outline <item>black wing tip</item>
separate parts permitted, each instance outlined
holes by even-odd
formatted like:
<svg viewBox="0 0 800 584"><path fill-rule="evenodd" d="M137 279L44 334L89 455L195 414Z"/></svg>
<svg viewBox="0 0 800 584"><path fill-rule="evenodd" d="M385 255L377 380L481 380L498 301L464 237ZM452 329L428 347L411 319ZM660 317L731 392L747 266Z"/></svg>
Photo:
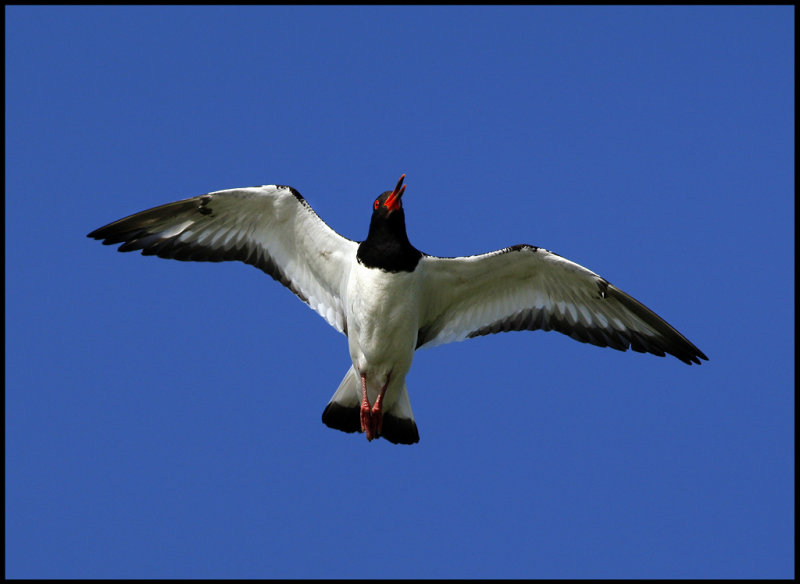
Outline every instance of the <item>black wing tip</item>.
<svg viewBox="0 0 800 584"><path fill-rule="evenodd" d="M105 226L93 231L86 236L90 238L101 241L102 244L107 246L118 245L117 252L126 252L142 250L142 255L153 255L147 253L147 248L151 246L153 242L141 243L142 237L147 234L143 229L129 230L122 230L110 229L111 226Z"/></svg>
<svg viewBox="0 0 800 584"><path fill-rule="evenodd" d="M576 339L582 342L586 342L603 347L608 347L625 352L631 350L635 352L663 357L670 355L682 362L688 365L702 365L702 360L709 361L708 357L690 342L682 337L680 344L662 344L659 339L647 337L630 331L630 339L622 346L613 345L607 342L598 343L593 340L588 340Z"/></svg>
<svg viewBox="0 0 800 584"><path fill-rule="evenodd" d="M669 354L687 365L701 365L703 360L708 361L709 359L704 353L687 340L684 339L680 344L663 344L657 343L655 339L644 337L640 335L632 335L630 345L624 348L620 348L615 346L611 348L623 351L631 350L636 352L654 355L660 357L664 357Z"/></svg>
<svg viewBox="0 0 800 584"><path fill-rule="evenodd" d="M603 280L605 285L601 293L616 300L653 328L660 337L647 337L637 334L631 334L631 350L659 354L651 349L654 347L675 357L686 364L702 364L701 360L710 360L704 353L673 327L654 312L626 293Z"/></svg>
<svg viewBox="0 0 800 584"><path fill-rule="evenodd" d="M668 354L689 365L695 364L698 365L702 364L701 359L708 361L709 359L706 355L673 328L672 332L680 338L672 339L666 342L662 339L646 337L636 334L631 334L631 343L630 348L635 351L652 354L662 357Z"/></svg>
<svg viewBox="0 0 800 584"><path fill-rule="evenodd" d="M131 238L126 235L116 232L107 231L105 227L93 231L86 235L87 237L95 240L99 240L102 244L108 246L120 244L124 244L118 248L118 251L134 251L130 249L123 249L121 248L130 243Z"/></svg>
<svg viewBox="0 0 800 584"><path fill-rule="evenodd" d="M688 353L680 355L670 352L674 356L683 362L689 365L695 364L700 366L702 363L701 359L709 362L709 358L700 350L695 348L696 352L694 353Z"/></svg>
<svg viewBox="0 0 800 584"><path fill-rule="evenodd" d="M347 407L330 401L323 412L322 417L323 422L327 427L349 433L361 432L360 417L360 406ZM415 421L407 418L399 418L390 414L384 414L382 431L380 437L394 444L413 444L419 442L419 434Z"/></svg>
<svg viewBox="0 0 800 584"><path fill-rule="evenodd" d="M107 225L94 230L87 234L86 237L97 240L105 240L109 238L111 234L107 230ZM104 244L107 244L106 241L103 241Z"/></svg>

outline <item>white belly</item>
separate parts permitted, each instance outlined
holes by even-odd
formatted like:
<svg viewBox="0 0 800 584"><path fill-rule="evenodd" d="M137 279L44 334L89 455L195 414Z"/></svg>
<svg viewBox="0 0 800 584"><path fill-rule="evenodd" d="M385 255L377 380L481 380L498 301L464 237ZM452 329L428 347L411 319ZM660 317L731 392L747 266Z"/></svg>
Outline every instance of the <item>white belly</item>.
<svg viewBox="0 0 800 584"><path fill-rule="evenodd" d="M371 403L382 386L389 380L389 384L384 403L388 406L395 399L397 391L402 388L406 374L410 368L417 340L419 313L417 289L418 278L411 272L390 273L366 268L358 263L354 268L347 285L348 313L347 331L350 356L358 374L367 376L368 395Z"/></svg>

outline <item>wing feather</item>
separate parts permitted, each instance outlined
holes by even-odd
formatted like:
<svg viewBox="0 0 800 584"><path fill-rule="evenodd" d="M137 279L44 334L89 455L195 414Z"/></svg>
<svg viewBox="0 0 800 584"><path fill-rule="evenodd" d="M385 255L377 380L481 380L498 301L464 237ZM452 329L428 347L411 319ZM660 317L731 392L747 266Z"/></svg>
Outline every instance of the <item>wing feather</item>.
<svg viewBox="0 0 800 584"><path fill-rule="evenodd" d="M124 252L141 250L141 254L185 261L241 261L259 268L288 288L338 330L346 334L346 322L343 301L349 267L356 252L357 243L341 236L324 223L297 191L288 186L267 185L218 191L162 205L124 218L91 232L88 236L102 241L107 245L121 244L117 251Z"/></svg>
<svg viewBox="0 0 800 584"><path fill-rule="evenodd" d="M494 333L523 330L555 330L582 342L663 356L668 353L689 364L708 358L697 347L652 311L590 270L544 249L523 244L480 255L461 258L443 258L425 255L420 263L427 301L422 309L417 347L428 347Z"/></svg>

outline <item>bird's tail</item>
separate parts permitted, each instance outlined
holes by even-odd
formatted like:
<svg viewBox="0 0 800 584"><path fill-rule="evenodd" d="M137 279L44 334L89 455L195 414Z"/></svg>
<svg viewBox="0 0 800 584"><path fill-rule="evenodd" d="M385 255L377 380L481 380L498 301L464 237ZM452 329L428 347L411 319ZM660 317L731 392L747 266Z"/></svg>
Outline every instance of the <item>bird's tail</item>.
<svg viewBox="0 0 800 584"><path fill-rule="evenodd" d="M361 394L360 380L353 366L351 366L322 414L322 420L327 426L346 432L361 432L360 414ZM412 411L407 388L404 383L401 393L393 403L383 413L382 429L380 436L395 444L412 444L419 441L419 435Z"/></svg>

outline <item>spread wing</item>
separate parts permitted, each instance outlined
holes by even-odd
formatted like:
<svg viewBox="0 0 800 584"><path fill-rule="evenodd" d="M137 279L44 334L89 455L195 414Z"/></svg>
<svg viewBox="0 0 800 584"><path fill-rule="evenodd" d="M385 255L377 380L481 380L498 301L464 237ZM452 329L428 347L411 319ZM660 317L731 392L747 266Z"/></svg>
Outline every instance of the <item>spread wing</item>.
<svg viewBox="0 0 800 584"><path fill-rule="evenodd" d="M518 245L490 253L462 258L423 257L420 263L424 273L425 297L430 299L422 309L417 347L427 347L489 334L515 330L555 330L580 341L625 351L629 348L662 356L668 353L689 364L708 359L699 349L655 313L590 270L546 250L528 245Z"/></svg>
<svg viewBox="0 0 800 584"><path fill-rule="evenodd" d="M288 288L338 330L347 334L343 298L349 266L355 256L357 243L341 236L324 223L296 190L288 186L266 185L258 187L223 190L163 205L126 217L89 233L88 237L97 239L108 245L123 243L117 250L122 252L142 250L142 254L186 261L220 261L237 260L258 267Z"/></svg>

